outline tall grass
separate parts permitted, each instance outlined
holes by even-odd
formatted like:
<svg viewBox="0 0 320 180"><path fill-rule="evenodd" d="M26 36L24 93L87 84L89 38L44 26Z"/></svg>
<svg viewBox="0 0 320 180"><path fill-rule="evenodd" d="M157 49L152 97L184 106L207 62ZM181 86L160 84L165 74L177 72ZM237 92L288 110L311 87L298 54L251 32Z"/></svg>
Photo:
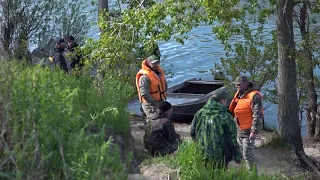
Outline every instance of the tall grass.
<svg viewBox="0 0 320 180"><path fill-rule="evenodd" d="M107 138L108 131L115 133L128 133L130 127L127 113L125 108L133 90L128 84L122 83L111 77L107 77L102 88L97 87L91 77L82 77L78 78L66 75L61 71L54 71L39 66L35 67L30 67L14 62L1 61L0 70L0 166L0 179L106 179L106 177L113 179L125 179L124 167L119 161L119 155L109 151L111 143ZM87 133L86 129L94 125L100 131L93 133Z"/></svg>
<svg viewBox="0 0 320 180"><path fill-rule="evenodd" d="M285 138L280 137L277 133L276 135L272 137L271 141L269 143L262 146L263 147L271 148L273 150L281 150L286 151L290 150L290 145L283 139Z"/></svg>
<svg viewBox="0 0 320 180"><path fill-rule="evenodd" d="M288 179L280 175L271 175L252 173L246 170L245 167L233 168L229 168L228 170L216 168L217 166L210 164L206 164L204 157L200 154L201 150L194 142L188 141L184 141L180 146L176 155L171 155L157 158L145 161L144 164L157 163L164 164L174 169L178 169L180 173L180 179L187 180L210 180L214 179L221 180L219 179L228 180L275 180Z"/></svg>

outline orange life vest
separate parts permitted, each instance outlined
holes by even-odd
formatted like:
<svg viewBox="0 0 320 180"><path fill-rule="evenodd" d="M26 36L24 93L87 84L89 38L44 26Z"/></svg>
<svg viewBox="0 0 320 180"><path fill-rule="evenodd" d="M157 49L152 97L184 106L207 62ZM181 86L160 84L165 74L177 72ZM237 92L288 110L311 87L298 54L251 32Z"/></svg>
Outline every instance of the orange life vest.
<svg viewBox="0 0 320 180"><path fill-rule="evenodd" d="M258 90L254 90L246 94L241 98L238 98L238 96L239 92L236 93L234 97L229 106L229 109L234 115L237 119L240 130L250 129L251 128L253 119L252 114L252 110L251 108L253 97L255 94L259 94L262 98L262 96ZM263 114L263 109L262 112Z"/></svg>
<svg viewBox="0 0 320 180"><path fill-rule="evenodd" d="M139 80L142 75L147 75L150 80L151 84L150 85L149 91L152 97L155 101L160 101L165 100L166 97L165 92L166 88L165 81L165 76L164 72L162 68L158 66L158 70L161 74L160 78L154 71L153 71L147 66L147 62L145 59L142 63L142 68L136 75L136 87L137 89L140 102L148 102L141 96L140 91L139 84Z"/></svg>

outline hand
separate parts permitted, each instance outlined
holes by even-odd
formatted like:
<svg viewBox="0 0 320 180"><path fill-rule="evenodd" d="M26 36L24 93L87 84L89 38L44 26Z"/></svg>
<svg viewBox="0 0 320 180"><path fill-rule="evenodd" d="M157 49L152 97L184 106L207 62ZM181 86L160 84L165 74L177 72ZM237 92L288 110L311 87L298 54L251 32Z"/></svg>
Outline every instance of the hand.
<svg viewBox="0 0 320 180"><path fill-rule="evenodd" d="M49 57L49 62L52 63L54 62L54 57L50 56Z"/></svg>
<svg viewBox="0 0 320 180"><path fill-rule="evenodd" d="M256 134L253 132L251 132L249 138L249 140L254 140L256 138Z"/></svg>

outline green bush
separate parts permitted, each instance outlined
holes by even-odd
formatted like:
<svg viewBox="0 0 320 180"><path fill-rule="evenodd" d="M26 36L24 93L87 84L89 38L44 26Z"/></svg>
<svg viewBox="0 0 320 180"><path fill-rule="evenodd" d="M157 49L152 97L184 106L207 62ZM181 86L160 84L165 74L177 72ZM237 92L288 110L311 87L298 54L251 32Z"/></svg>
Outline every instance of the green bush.
<svg viewBox="0 0 320 180"><path fill-rule="evenodd" d="M170 155L149 160L143 163L145 164L156 163L161 163L166 165L174 169L178 169L180 173L180 178L184 180L210 180L214 179L221 180L219 179L230 180L280 180L285 178L280 175L267 175L263 174L257 175L256 173L252 173L248 171L242 166L237 169L231 167L227 170L219 169L215 166L211 164L206 164L204 158L201 154L201 149L194 142L190 141L184 141L180 146L176 155Z"/></svg>
<svg viewBox="0 0 320 180"><path fill-rule="evenodd" d="M130 126L126 107L132 92L133 88L127 84L118 81L114 78L107 78L103 83L103 87L97 87L91 77L79 77L69 76L59 70L54 71L40 66L34 67L25 66L13 61L1 61L0 72L0 118L1 122L0 133L0 177L10 179L104 179L108 178L125 179L127 175L124 171L124 167L119 160L119 155L108 150L112 142L107 136L111 133L128 133ZM96 127L97 132L88 131L89 127Z"/></svg>

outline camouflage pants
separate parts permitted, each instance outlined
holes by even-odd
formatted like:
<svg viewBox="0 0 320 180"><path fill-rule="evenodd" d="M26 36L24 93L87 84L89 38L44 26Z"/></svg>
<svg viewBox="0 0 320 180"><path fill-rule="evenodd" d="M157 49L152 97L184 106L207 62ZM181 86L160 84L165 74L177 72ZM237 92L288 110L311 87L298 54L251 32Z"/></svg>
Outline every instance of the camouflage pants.
<svg viewBox="0 0 320 180"><path fill-rule="evenodd" d="M240 137L238 136L237 140L239 145L242 152L243 157L245 161L247 169L251 171L252 171L254 160L254 144L255 140L249 140L249 136L247 137Z"/></svg>
<svg viewBox="0 0 320 180"><path fill-rule="evenodd" d="M157 113L157 107L153 105L152 105L149 103L141 103L142 114L142 118L145 119L146 119L146 121L150 118L154 117Z"/></svg>

